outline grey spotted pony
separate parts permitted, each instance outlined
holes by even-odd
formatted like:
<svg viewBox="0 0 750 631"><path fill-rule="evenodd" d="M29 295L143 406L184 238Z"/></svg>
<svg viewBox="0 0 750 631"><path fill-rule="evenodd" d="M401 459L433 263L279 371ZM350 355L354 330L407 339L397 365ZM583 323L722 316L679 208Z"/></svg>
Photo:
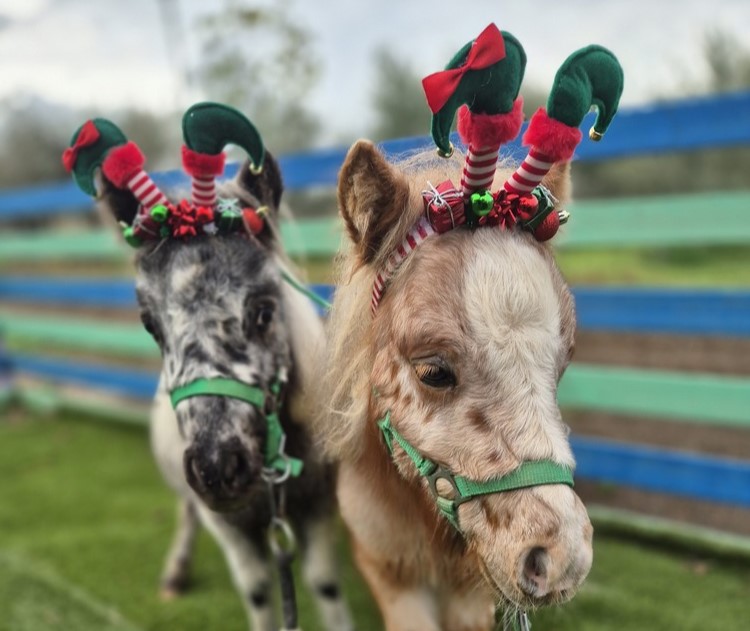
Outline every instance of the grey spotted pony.
<svg viewBox="0 0 750 631"><path fill-rule="evenodd" d="M170 202L143 169L144 157L113 123L103 119L88 120L76 133L62 160L82 190L97 197L99 207L116 218L128 242L136 248L136 286L143 324L161 349L163 367L151 417L151 446L164 478L179 496L179 522L161 580L162 595L170 597L181 593L189 582L192 548L200 523L210 531L223 551L235 585L242 597L252 626L257 631L276 629L271 597L271 567L266 535L272 517L271 494L291 524L303 548L304 575L315 596L326 628L345 631L353 627L341 594L335 566L333 517L335 506L332 469L316 457L308 427L315 384L324 347L322 325L310 301L290 286L290 270L279 240L277 224L282 182L277 163L265 150L255 127L239 111L207 102L190 107L183 120L183 166L192 179L191 201ZM217 188L215 178L223 173L225 144L242 146L251 158L239 170L237 178ZM283 499L274 490L283 487Z"/></svg>

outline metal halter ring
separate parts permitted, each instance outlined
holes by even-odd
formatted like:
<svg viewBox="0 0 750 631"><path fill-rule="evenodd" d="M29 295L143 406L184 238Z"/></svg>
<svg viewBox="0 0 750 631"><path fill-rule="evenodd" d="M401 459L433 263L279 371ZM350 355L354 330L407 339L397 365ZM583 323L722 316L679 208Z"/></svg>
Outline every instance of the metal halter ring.
<svg viewBox="0 0 750 631"><path fill-rule="evenodd" d="M279 455L285 460L285 469L283 473L279 473L275 468L264 467L261 475L264 481L270 484L278 485L284 483L291 477L292 469L292 463L286 454L282 453Z"/></svg>
<svg viewBox="0 0 750 631"><path fill-rule="evenodd" d="M284 554L293 554L296 549L296 539L293 531L290 525L285 519L278 517L274 517L270 524L268 532L268 539L270 548L275 555Z"/></svg>

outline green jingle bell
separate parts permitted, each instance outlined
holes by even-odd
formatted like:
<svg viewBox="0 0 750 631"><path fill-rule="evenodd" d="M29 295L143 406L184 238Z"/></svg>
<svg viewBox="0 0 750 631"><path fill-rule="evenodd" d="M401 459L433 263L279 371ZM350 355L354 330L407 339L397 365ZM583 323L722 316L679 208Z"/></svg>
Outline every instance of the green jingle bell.
<svg viewBox="0 0 750 631"><path fill-rule="evenodd" d="M169 214L169 210L165 205L161 204L157 204L150 210L150 215L153 220L158 223L164 223L167 219Z"/></svg>
<svg viewBox="0 0 750 631"><path fill-rule="evenodd" d="M133 227L129 226L123 229L123 236L125 240L131 247L136 248L142 245L142 239L136 235Z"/></svg>
<svg viewBox="0 0 750 631"><path fill-rule="evenodd" d="M494 198L492 194L488 189L483 191L473 193L470 197L470 206L473 213L478 216L485 216L490 213L494 205Z"/></svg>

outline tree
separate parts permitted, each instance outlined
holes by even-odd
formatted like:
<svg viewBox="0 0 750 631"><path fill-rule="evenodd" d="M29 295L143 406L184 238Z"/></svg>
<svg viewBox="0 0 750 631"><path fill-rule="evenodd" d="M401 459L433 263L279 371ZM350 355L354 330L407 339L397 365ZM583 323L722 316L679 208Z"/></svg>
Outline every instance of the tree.
<svg viewBox="0 0 750 631"><path fill-rule="evenodd" d="M421 79L409 63L398 58L389 49L381 48L376 53L375 58L376 74L373 101L376 119L371 135L374 140L378 141L387 139L426 134L430 127L430 114L421 85Z"/></svg>
<svg viewBox="0 0 750 631"><path fill-rule="evenodd" d="M305 100L318 78L319 62L313 51L311 34L305 29L288 18L288 1L283 1L262 9L249 7L239 0L226 0L222 9L203 19L199 30L202 35L202 60L196 72L197 79L210 98L235 106L249 117L259 129L267 144L277 153L308 147L314 143L320 131L320 121L307 107Z"/></svg>
<svg viewBox="0 0 750 631"><path fill-rule="evenodd" d="M750 88L750 51L731 33L717 29L713 29L706 32L704 39L704 57L710 72L706 87L709 92L722 92Z"/></svg>

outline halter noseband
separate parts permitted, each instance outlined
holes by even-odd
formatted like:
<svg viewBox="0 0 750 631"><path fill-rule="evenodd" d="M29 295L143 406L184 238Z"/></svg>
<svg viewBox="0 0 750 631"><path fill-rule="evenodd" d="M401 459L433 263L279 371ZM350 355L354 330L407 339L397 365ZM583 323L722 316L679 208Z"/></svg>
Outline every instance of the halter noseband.
<svg viewBox="0 0 750 631"><path fill-rule="evenodd" d="M389 411L378 423L390 453L393 457L393 441L397 442L414 464L420 475L427 480L431 493L441 514L451 523L458 532L462 532L458 520L458 506L479 496L543 485L562 484L574 487L572 470L568 467L549 460L525 461L518 467L505 475L480 482L453 473L445 467L425 457L392 426ZM452 489L452 497L444 495L437 487L439 479L449 483Z"/></svg>
<svg viewBox="0 0 750 631"><path fill-rule="evenodd" d="M280 379L276 378L268 391L260 387L229 378L204 378L195 380L170 391L170 398L174 410L182 400L198 396L222 396L247 402L257 409L265 419L267 427L267 434L264 447L264 467L282 474L280 481L288 476L299 477L303 467L302 460L288 456L285 452L285 434L278 415L280 405L282 383Z"/></svg>

